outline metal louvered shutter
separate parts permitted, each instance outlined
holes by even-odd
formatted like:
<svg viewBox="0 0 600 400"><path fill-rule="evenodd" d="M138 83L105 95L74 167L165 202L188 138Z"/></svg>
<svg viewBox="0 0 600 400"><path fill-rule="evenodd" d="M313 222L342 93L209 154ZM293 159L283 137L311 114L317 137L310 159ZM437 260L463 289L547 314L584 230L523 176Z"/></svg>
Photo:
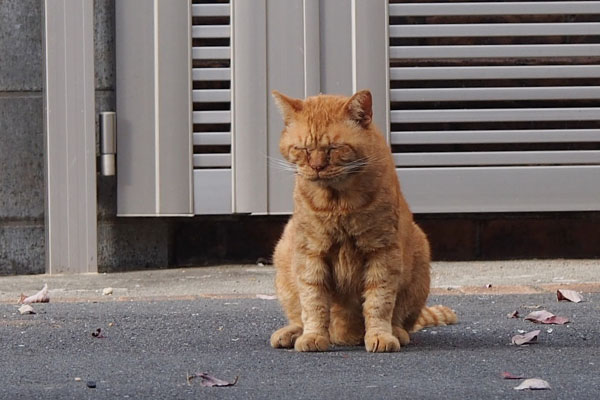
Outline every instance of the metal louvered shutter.
<svg viewBox="0 0 600 400"><path fill-rule="evenodd" d="M227 214L232 212L231 201L232 170L231 149L231 96L230 5L228 1L201 1L194 0L192 6L192 62L193 142L194 214Z"/></svg>
<svg viewBox="0 0 600 400"><path fill-rule="evenodd" d="M600 2L596 1L462 1L410 1L389 1L390 65L391 143L404 191L415 212L473 212L599 210L600 203Z"/></svg>

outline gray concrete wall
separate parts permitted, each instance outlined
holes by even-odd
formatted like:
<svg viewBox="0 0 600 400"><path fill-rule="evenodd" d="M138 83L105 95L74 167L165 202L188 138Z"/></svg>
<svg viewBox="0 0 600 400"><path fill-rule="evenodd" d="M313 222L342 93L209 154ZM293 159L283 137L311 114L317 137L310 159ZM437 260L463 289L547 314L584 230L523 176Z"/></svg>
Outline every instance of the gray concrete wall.
<svg viewBox="0 0 600 400"><path fill-rule="evenodd" d="M43 2L39 0L0 0L0 275L40 273L45 272L44 187L43 71L42 31ZM160 219L116 219L116 178L98 176L98 262L100 271L150 267L163 267L168 265L168 221ZM115 91L114 0L94 0L94 18L96 111L115 110Z"/></svg>
<svg viewBox="0 0 600 400"><path fill-rule="evenodd" d="M0 275L37 273L44 272L44 257L45 251L44 228L43 106L42 93L42 2L38 0L1 0L0 5Z"/></svg>

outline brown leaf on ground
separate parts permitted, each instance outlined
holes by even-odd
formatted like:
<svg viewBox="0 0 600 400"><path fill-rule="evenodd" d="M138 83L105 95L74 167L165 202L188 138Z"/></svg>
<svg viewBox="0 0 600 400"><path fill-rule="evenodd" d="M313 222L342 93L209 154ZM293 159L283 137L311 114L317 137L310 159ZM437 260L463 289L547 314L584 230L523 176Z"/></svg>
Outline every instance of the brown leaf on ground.
<svg viewBox="0 0 600 400"><path fill-rule="evenodd" d="M503 379L509 379L514 380L525 379L525 376L521 375L515 375L509 372L502 372L501 376L502 376Z"/></svg>
<svg viewBox="0 0 600 400"><path fill-rule="evenodd" d="M512 318L519 318L520 316L518 311L516 310L511 313L507 314L507 318L511 319Z"/></svg>
<svg viewBox="0 0 600 400"><path fill-rule="evenodd" d="M92 336L96 338L102 339L106 338L102 333L101 334L102 330L101 328L97 328L95 332L92 332Z"/></svg>
<svg viewBox="0 0 600 400"><path fill-rule="evenodd" d="M522 383L513 389L518 390L523 390L527 389L534 390L542 390L551 389L551 388L548 382L542 379L538 378L530 378L532 379L527 379L522 382Z"/></svg>
<svg viewBox="0 0 600 400"><path fill-rule="evenodd" d="M535 323L548 324L558 324L562 325L570 321L567 318L563 317L556 316L546 310L536 311L532 312L525 317L525 320L531 321Z"/></svg>
<svg viewBox="0 0 600 400"><path fill-rule="evenodd" d="M209 373L198 373L191 375L188 372L187 377L187 383L191 385L191 380L195 378L201 378L201 383L200 381L201 386L210 387L226 387L235 385L240 377L236 376L233 382L224 381L208 374Z"/></svg>
<svg viewBox="0 0 600 400"><path fill-rule="evenodd" d="M48 288L47 284L44 284L43 288L38 292L35 294L31 296L27 297L23 294L21 294L21 297L18 304L42 303L45 303L50 301L48 293Z"/></svg>
<svg viewBox="0 0 600 400"><path fill-rule="evenodd" d="M567 323L570 322L568 318L559 316L552 316L544 321L543 323L546 324L553 324L562 325Z"/></svg>
<svg viewBox="0 0 600 400"><path fill-rule="evenodd" d="M558 290L557 291L557 300L560 301L570 301L576 303L583 301L583 297L577 292L573 290L564 289L560 289Z"/></svg>
<svg viewBox="0 0 600 400"><path fill-rule="evenodd" d="M524 334L522 335L517 335L513 336L511 340L512 344L518 345L529 344L537 342L538 335L539 335L541 331L540 330L536 330Z"/></svg>

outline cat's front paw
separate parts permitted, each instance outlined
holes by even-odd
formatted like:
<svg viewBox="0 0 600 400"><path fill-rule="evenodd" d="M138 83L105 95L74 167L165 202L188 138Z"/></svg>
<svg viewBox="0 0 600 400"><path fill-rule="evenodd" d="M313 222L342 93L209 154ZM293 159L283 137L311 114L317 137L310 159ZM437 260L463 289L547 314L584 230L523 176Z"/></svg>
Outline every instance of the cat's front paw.
<svg viewBox="0 0 600 400"><path fill-rule="evenodd" d="M408 333L405 329L402 328L397 326L393 326L392 328L393 332L393 335L398 338L401 345L401 346L405 346L409 344L410 342L410 337Z"/></svg>
<svg viewBox="0 0 600 400"><path fill-rule="evenodd" d="M288 325L276 331L272 334L270 339L270 343L273 348L290 348L294 347L294 344L297 339L302 333L303 329L301 327L293 325Z"/></svg>
<svg viewBox="0 0 600 400"><path fill-rule="evenodd" d="M330 341L328 337L321 335L313 333L307 333L309 334L304 334L297 338L294 347L296 351L303 352L328 351L330 345Z"/></svg>
<svg viewBox="0 0 600 400"><path fill-rule="evenodd" d="M364 339L365 343L365 347L367 351L372 352L395 352L400 350L400 343L397 337L389 333L385 332L372 332L374 333L367 332Z"/></svg>

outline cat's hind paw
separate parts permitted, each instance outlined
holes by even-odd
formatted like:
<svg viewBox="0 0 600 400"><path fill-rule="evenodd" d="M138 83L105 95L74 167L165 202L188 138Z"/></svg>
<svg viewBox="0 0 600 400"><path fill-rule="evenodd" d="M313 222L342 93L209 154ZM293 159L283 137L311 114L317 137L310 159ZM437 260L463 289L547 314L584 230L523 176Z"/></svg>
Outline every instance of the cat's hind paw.
<svg viewBox="0 0 600 400"><path fill-rule="evenodd" d="M296 341L294 347L296 351L302 352L306 352L327 351L330 346L330 341L328 337L321 335L313 333L308 333L300 336Z"/></svg>
<svg viewBox="0 0 600 400"><path fill-rule="evenodd" d="M270 339L270 343L273 348L293 348L297 338L301 336L303 331L302 327L294 325L288 325L276 331L272 334Z"/></svg>
<svg viewBox="0 0 600 400"><path fill-rule="evenodd" d="M385 332L377 332L371 333L367 332L364 339L365 343L365 347L367 351L372 352L395 352L400 350L400 343L397 337L389 333Z"/></svg>

